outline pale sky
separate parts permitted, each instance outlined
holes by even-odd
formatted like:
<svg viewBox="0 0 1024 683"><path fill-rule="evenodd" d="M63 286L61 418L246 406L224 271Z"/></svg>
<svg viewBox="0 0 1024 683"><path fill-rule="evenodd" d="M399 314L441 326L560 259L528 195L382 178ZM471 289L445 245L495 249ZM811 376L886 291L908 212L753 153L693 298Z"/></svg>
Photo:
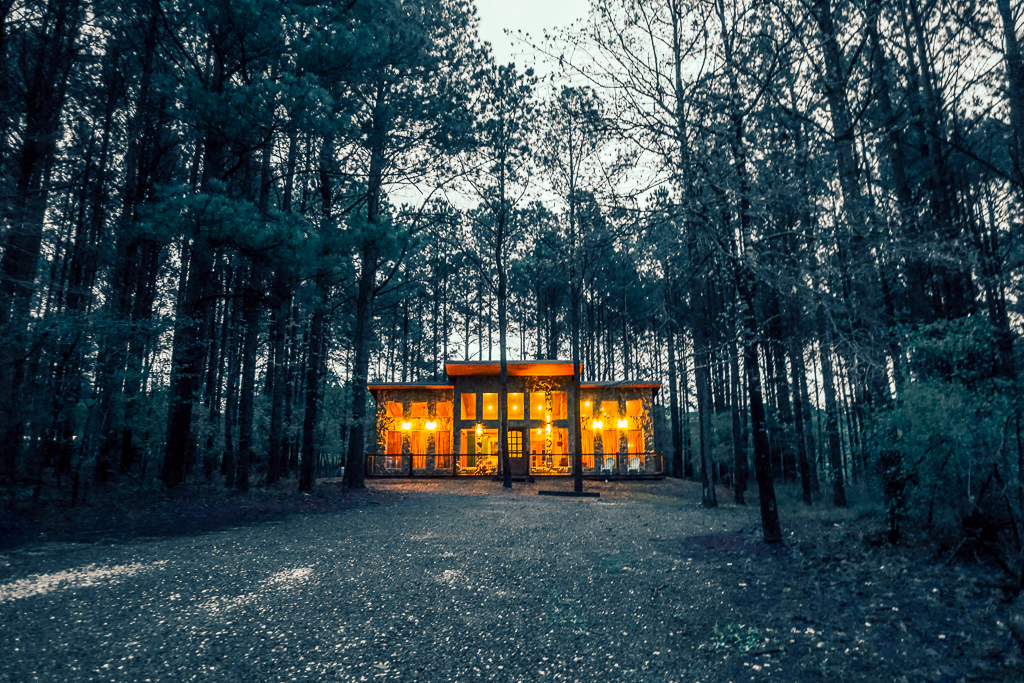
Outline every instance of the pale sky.
<svg viewBox="0 0 1024 683"><path fill-rule="evenodd" d="M534 42L540 42L545 30L565 26L584 17L589 11L589 0L475 0L480 20L479 32L482 39L491 43L498 63L517 61L517 66L525 66L532 58L524 59L523 54L529 52L528 47L521 43L515 44L513 38L505 35L502 29L509 29L514 34L518 31L529 34Z"/></svg>

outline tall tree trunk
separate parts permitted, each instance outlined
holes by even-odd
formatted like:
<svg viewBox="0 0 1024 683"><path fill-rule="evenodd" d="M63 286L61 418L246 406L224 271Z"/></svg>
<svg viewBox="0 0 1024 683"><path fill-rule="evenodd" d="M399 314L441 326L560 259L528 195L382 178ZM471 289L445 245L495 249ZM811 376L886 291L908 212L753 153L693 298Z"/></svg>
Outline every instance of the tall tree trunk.
<svg viewBox="0 0 1024 683"><path fill-rule="evenodd" d="M745 505L745 494L749 475L743 421L741 393L742 383L739 372L739 344L735 343L732 347L730 358L732 438L733 439L734 499L736 504Z"/></svg>
<svg viewBox="0 0 1024 683"><path fill-rule="evenodd" d="M317 456L316 437L321 399L322 378L321 374L326 314L328 278L326 273L320 272L315 279L315 292L313 302L314 307L308 337L308 349L306 369L305 404L299 476L299 491L308 492L312 490L314 474L314 462Z"/></svg>
<svg viewBox="0 0 1024 683"><path fill-rule="evenodd" d="M802 497L804 503L810 505L812 500L811 465L808 458L807 444L805 432L804 410L803 397L800 388L801 375L804 371L802 360L803 351L795 334L790 337L790 350L793 393L793 406L797 454Z"/></svg>
<svg viewBox="0 0 1024 683"><path fill-rule="evenodd" d="M826 413L826 433L828 441L828 454L833 486L833 504L838 507L846 507L846 499L839 427L839 418L832 358L832 350L831 333L828 327L824 307L820 305L818 312L819 341L821 345L822 380Z"/></svg>
<svg viewBox="0 0 1024 683"><path fill-rule="evenodd" d="M365 488L365 462L364 443L366 412L366 400L373 318L373 306L376 293L376 276L379 265L379 253L376 237L370 237L364 244L360 255L358 287L356 301L356 320L353 338L354 356L352 376L352 422L353 428L346 468L347 485L352 488ZM384 87L381 86L372 119L369 141L371 155L366 198L367 212L367 221L372 227L379 224L388 119L387 107L384 101Z"/></svg>
<svg viewBox="0 0 1024 683"><path fill-rule="evenodd" d="M741 262L736 269L737 289L742 306L744 363L749 397L751 425L753 434L755 477L758 483L763 536L765 543L777 543L783 540L771 470L770 454L761 384L757 343L758 331L754 314L755 297L752 285L752 275L746 272L746 267Z"/></svg>
<svg viewBox="0 0 1024 683"><path fill-rule="evenodd" d="M243 366L240 392L239 419L239 437L237 467L237 472L234 484L239 491L247 492L249 488L249 474L252 452L254 409L254 400L257 388L255 380L260 322L260 294L262 290L263 266L254 256L247 285L248 292L245 292L243 321L244 329L242 362Z"/></svg>
<svg viewBox="0 0 1024 683"><path fill-rule="evenodd" d="M710 354L705 350L706 346L701 346L702 350L697 354L695 365L695 380L697 392L698 414L700 437L702 496L702 504L706 507L717 507L717 498L715 488L715 477L713 461L713 436L711 420L711 416L713 409L711 393L710 366Z"/></svg>
<svg viewBox="0 0 1024 683"><path fill-rule="evenodd" d="M683 436L680 421L680 412L677 377L677 367L675 342L674 316L670 311L667 328L668 362L670 401L670 417L672 433L673 454L672 467L672 477L677 478L683 478L684 474L683 463Z"/></svg>

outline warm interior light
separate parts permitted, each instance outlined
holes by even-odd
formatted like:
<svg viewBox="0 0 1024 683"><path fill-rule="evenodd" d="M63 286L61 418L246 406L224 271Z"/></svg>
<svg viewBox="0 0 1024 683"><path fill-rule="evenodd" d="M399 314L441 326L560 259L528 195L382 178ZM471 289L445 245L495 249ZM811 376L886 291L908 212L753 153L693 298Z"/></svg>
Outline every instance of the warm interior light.
<svg viewBox="0 0 1024 683"><path fill-rule="evenodd" d="M588 407L591 405L591 402L589 401L585 401L585 406L589 406Z"/></svg>
<svg viewBox="0 0 1024 683"><path fill-rule="evenodd" d="M601 430L603 427L603 422L600 420L594 420L592 424L593 429L597 430Z"/></svg>
<svg viewBox="0 0 1024 683"><path fill-rule="evenodd" d="M493 410L494 408L494 406L493 405L489 405L488 408L488 410Z"/></svg>
<svg viewBox="0 0 1024 683"><path fill-rule="evenodd" d="M406 431L411 430L412 426L412 422L402 422L402 423L401 427L403 431Z"/></svg>
<svg viewBox="0 0 1024 683"><path fill-rule="evenodd" d="M427 430L431 430L431 431L435 430L437 426L437 422L435 421L430 421L425 423L425 426Z"/></svg>
<svg viewBox="0 0 1024 683"><path fill-rule="evenodd" d="M618 423L618 428L623 429L627 428L628 424L628 420L624 419L619 419L617 425Z"/></svg>
<svg viewBox="0 0 1024 683"><path fill-rule="evenodd" d="M514 411L516 411L518 410L518 406L517 405L513 405L513 407L512 407Z"/></svg>

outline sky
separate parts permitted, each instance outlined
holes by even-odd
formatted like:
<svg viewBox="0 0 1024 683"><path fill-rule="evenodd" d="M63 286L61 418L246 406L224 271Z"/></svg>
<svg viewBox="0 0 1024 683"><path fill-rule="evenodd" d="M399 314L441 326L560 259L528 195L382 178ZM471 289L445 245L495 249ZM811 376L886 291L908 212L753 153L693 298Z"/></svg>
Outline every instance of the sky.
<svg viewBox="0 0 1024 683"><path fill-rule="evenodd" d="M497 62L502 63L516 61L524 65L534 60L521 58L524 53L529 51L523 43L514 44L513 39L505 35L503 29L509 29L514 34L520 31L527 33L536 41L540 41L546 29L565 26L585 16L589 8L589 0L476 0L480 23L479 32L482 39L492 44Z"/></svg>

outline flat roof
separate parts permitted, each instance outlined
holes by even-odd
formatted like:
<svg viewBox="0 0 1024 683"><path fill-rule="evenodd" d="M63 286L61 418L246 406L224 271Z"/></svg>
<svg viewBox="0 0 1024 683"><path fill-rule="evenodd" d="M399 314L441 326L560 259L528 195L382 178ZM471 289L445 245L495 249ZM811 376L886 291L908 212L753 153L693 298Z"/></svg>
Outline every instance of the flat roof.
<svg viewBox="0 0 1024 683"><path fill-rule="evenodd" d="M390 389L454 389L453 385L446 385L434 383L422 382L416 382L410 383L376 383L367 385L367 390L372 391Z"/></svg>
<svg viewBox="0 0 1024 683"><path fill-rule="evenodd" d="M508 376L573 376L573 362L559 360L530 360L528 361L507 361ZM500 362L454 361L448 361L445 366L446 373L450 376L493 375L500 375Z"/></svg>
<svg viewBox="0 0 1024 683"><path fill-rule="evenodd" d="M662 383L620 381L622 382L613 382L581 383L581 389L612 388L620 387L627 388L658 389L662 387Z"/></svg>

